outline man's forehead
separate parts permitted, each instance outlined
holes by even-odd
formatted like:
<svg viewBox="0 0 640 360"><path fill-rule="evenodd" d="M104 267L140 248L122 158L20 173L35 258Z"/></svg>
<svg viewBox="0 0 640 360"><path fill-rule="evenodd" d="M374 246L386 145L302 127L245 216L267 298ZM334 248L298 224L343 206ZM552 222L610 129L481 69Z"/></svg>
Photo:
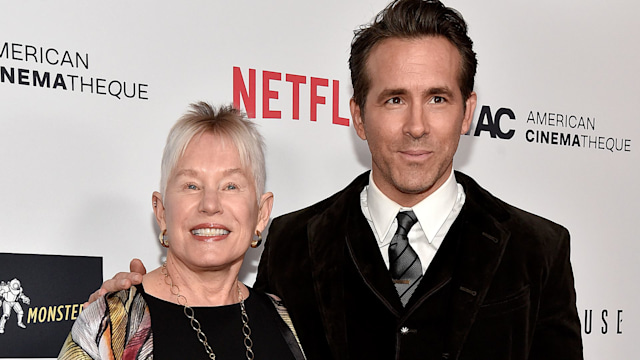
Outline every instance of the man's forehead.
<svg viewBox="0 0 640 360"><path fill-rule="evenodd" d="M377 91L381 91L399 93L408 89L411 84L425 86L428 82L428 87L420 90L433 92L427 89L439 89L451 92L459 91L459 78L461 70L461 57L457 49L444 37L425 36L417 38L391 38L383 40L372 49L367 60L365 69L371 91L373 86L378 87ZM438 38L436 42L430 41Z"/></svg>

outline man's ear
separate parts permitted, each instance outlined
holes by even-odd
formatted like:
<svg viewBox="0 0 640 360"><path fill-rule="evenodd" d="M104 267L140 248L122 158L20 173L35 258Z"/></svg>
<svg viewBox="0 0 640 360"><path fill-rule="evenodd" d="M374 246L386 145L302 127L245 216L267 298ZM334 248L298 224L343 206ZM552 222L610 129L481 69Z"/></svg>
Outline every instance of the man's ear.
<svg viewBox="0 0 640 360"><path fill-rule="evenodd" d="M354 98L351 98L350 103L350 110L355 130L356 130L357 134L362 140L366 140L366 136L363 123L362 112L359 106L356 102Z"/></svg>
<svg viewBox="0 0 640 360"><path fill-rule="evenodd" d="M152 195L152 206L156 219L158 225L161 231L166 229L165 212L164 204L163 203L162 196L159 192L155 191Z"/></svg>
<svg viewBox="0 0 640 360"><path fill-rule="evenodd" d="M256 230L262 232L268 224L271 214L274 198L273 193L267 192L261 196L259 204L258 223L257 221Z"/></svg>
<svg viewBox="0 0 640 360"><path fill-rule="evenodd" d="M469 130L471 126L475 110L477 103L477 94L474 92L472 92L466 101L465 111L461 131L461 135L466 134Z"/></svg>

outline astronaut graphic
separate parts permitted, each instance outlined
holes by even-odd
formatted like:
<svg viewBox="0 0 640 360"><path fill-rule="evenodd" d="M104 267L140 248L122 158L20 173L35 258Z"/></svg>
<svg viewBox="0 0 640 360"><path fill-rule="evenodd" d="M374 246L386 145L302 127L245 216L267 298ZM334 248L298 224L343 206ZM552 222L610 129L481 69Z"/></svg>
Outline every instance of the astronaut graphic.
<svg viewBox="0 0 640 360"><path fill-rule="evenodd" d="M20 281L16 278L7 283L3 282L5 281L0 282L0 300L2 303L2 316L0 320L0 334L4 334L5 325L11 314L12 310L16 312L17 316L17 325L22 328L26 328L23 321L24 312L19 302L20 301L29 306L31 300L24 293Z"/></svg>

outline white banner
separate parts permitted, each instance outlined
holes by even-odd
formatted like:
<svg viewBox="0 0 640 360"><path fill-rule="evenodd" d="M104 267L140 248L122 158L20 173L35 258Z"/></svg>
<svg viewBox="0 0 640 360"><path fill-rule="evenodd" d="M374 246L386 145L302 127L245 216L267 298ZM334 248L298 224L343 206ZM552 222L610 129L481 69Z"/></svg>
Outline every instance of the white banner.
<svg viewBox="0 0 640 360"><path fill-rule="evenodd" d="M267 141L268 190L275 193L274 216L305 207L339 190L370 165L367 145L356 136L350 120L348 102L352 92L347 62L353 30L370 20L388 1L378 0L297 2L281 0L261 1L134 1L86 2L69 0L53 2L36 1L4 2L0 33L0 157L3 177L0 189L0 252L92 256L103 256L105 277L127 269L130 258L139 257L150 268L158 267L163 256L151 207L151 192L158 189L161 154L168 130L192 101L204 100L219 104L235 101L253 115ZM640 122L634 108L639 81L640 47L637 15L640 5L632 2L548 0L534 2L453 0L445 3L459 10L468 22L479 61L476 85L478 104L470 134L463 136L455 165L503 200L563 224L571 230L573 262L586 359L632 359L640 352L638 302L640 287L632 276L640 272L634 222L640 201L640 190L632 185L640 181L639 156ZM250 250L242 275L244 282L253 283L260 250ZM10 280L10 274L0 274L0 280Z"/></svg>

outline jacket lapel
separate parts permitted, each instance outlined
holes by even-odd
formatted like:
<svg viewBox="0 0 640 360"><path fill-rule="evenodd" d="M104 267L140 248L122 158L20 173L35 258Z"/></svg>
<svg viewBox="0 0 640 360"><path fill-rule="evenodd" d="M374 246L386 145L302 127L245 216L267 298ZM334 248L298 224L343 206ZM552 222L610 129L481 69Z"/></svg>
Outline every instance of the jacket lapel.
<svg viewBox="0 0 640 360"><path fill-rule="evenodd" d="M414 294L407 304L407 311L404 315L404 318L408 318L423 305L433 294L442 289L452 280L458 248L456 232L457 234L460 227L456 226L459 220L456 220L450 229L446 237L426 271Z"/></svg>
<svg viewBox="0 0 640 360"><path fill-rule="evenodd" d="M359 201L358 202L357 212L352 206L349 213L347 235L345 239L347 248L351 259L355 265L358 272L368 287L376 296L395 316L399 316L403 309L403 307L388 270L381 255L380 250L374 235L368 222L362 214Z"/></svg>
<svg viewBox="0 0 640 360"><path fill-rule="evenodd" d="M474 181L460 173L456 173L456 177L465 189L466 199L465 204L457 220L453 225L457 228L449 233L457 237L458 247L453 278L455 287L452 294L450 331L445 349L449 349L453 359L458 357L467 335L475 320L480 306L486 296L507 244L510 236L510 231L502 225L507 216L500 205L488 196ZM456 241L448 235L445 241Z"/></svg>
<svg viewBox="0 0 640 360"><path fill-rule="evenodd" d="M357 178L337 197L332 205L322 212L310 219L307 230L314 288L326 335L335 359L345 358L347 346L347 340L345 296L345 266L347 249L346 242L349 227L348 223L352 218L354 200L356 201L359 209L359 193L368 182L368 171ZM345 212L349 215L345 218Z"/></svg>

